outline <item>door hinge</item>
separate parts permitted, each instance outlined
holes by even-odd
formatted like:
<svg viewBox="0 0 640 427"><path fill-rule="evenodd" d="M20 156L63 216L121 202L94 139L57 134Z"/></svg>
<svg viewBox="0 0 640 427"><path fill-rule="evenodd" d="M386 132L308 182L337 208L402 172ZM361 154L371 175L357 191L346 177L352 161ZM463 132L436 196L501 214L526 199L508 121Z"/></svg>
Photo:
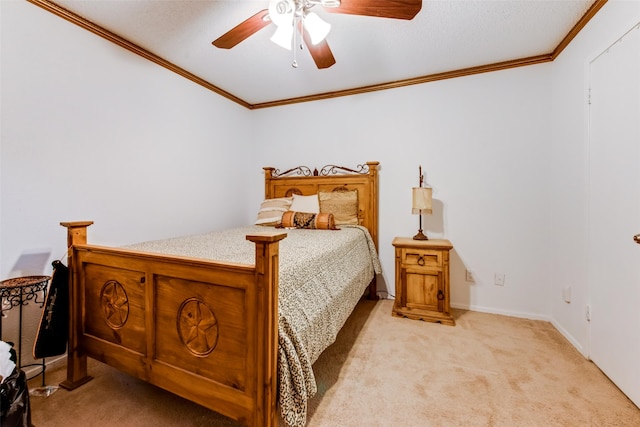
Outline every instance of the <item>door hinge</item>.
<svg viewBox="0 0 640 427"><path fill-rule="evenodd" d="M591 320L591 308L589 304L586 307L585 316L587 321L590 322Z"/></svg>

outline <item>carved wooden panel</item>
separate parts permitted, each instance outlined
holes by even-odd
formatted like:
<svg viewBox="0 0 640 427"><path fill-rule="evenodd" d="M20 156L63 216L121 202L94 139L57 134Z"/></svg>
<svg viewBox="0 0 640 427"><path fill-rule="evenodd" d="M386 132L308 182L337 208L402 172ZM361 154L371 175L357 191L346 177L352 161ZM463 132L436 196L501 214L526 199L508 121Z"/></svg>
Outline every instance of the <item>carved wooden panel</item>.
<svg viewBox="0 0 640 427"><path fill-rule="evenodd" d="M156 310L155 331L156 335L155 356L156 360L189 371L198 373L233 388L243 390L246 386L247 331L245 290L203 282L190 281L168 276L156 276L155 282L156 296Z"/></svg>
<svg viewBox="0 0 640 427"><path fill-rule="evenodd" d="M145 335L145 314L144 273L140 271L130 270L89 263L83 264L84 274L83 290L86 308L85 323L85 333L107 341L121 345L142 354L146 354Z"/></svg>

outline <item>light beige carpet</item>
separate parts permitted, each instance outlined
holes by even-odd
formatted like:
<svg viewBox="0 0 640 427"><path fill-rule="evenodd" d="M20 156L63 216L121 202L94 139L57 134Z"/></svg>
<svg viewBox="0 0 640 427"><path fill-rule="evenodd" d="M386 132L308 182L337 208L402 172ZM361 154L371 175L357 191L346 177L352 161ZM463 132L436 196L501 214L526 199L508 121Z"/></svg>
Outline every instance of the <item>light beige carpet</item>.
<svg viewBox="0 0 640 427"><path fill-rule="evenodd" d="M361 301L334 344L324 352L314 366L319 392L310 403L308 426L640 426L640 410L593 364L582 357L549 323L454 309L455 327L391 317L392 300L376 302ZM48 397L31 397L32 420L36 427L77 426L239 426L235 422L169 393L132 378L100 363L90 361L89 368L94 380L71 392L61 389ZM47 371L47 384L56 384L65 377L64 369ZM40 380L36 378L29 387L36 388Z"/></svg>

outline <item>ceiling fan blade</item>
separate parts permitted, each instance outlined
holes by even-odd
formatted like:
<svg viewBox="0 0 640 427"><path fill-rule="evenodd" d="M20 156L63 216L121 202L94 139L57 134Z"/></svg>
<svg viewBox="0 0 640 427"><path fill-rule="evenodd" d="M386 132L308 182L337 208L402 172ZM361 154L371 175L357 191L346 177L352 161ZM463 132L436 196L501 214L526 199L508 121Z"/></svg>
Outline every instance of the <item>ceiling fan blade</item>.
<svg viewBox="0 0 640 427"><path fill-rule="evenodd" d="M265 18L268 14L268 10L266 9L259 12L242 22L214 41L212 43L215 47L229 49L235 46L261 29L270 24L270 20Z"/></svg>
<svg viewBox="0 0 640 427"><path fill-rule="evenodd" d="M327 7L323 9L325 12L359 15L410 20L414 18L421 9L422 5L422 0L341 0L341 4L337 7L333 8Z"/></svg>
<svg viewBox="0 0 640 427"><path fill-rule="evenodd" d="M323 40L315 45L312 44L310 36L306 28L303 33L303 38L306 45L313 59L316 64L317 68L321 69L328 68L335 64L336 62L331 50L326 40L327 39Z"/></svg>

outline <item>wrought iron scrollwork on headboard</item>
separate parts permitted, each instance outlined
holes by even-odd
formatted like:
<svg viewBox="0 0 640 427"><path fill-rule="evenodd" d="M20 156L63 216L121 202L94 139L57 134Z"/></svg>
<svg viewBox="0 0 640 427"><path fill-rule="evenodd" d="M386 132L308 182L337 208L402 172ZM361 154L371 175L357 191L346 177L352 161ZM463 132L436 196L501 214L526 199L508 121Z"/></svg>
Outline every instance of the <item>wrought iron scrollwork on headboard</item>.
<svg viewBox="0 0 640 427"><path fill-rule="evenodd" d="M362 174L369 174L369 166L365 163L366 164L357 165L356 170L342 166L331 165L327 165L322 168L319 175L325 176L347 172L351 173Z"/></svg>
<svg viewBox="0 0 640 427"><path fill-rule="evenodd" d="M294 173L298 175L305 176L317 176L317 169L312 172L310 168L306 166L298 166L282 172L280 172L279 169L275 169L272 173L272 177L276 178L281 177L288 175L293 175Z"/></svg>
<svg viewBox="0 0 640 427"><path fill-rule="evenodd" d="M369 165L365 163L356 166L356 170L342 166L332 165L326 165L321 168L319 173L317 168L312 171L308 166L300 166L281 172L277 169L273 170L272 177L275 178L282 177L295 174L303 176L327 176L337 174L349 173L360 174L369 174Z"/></svg>

